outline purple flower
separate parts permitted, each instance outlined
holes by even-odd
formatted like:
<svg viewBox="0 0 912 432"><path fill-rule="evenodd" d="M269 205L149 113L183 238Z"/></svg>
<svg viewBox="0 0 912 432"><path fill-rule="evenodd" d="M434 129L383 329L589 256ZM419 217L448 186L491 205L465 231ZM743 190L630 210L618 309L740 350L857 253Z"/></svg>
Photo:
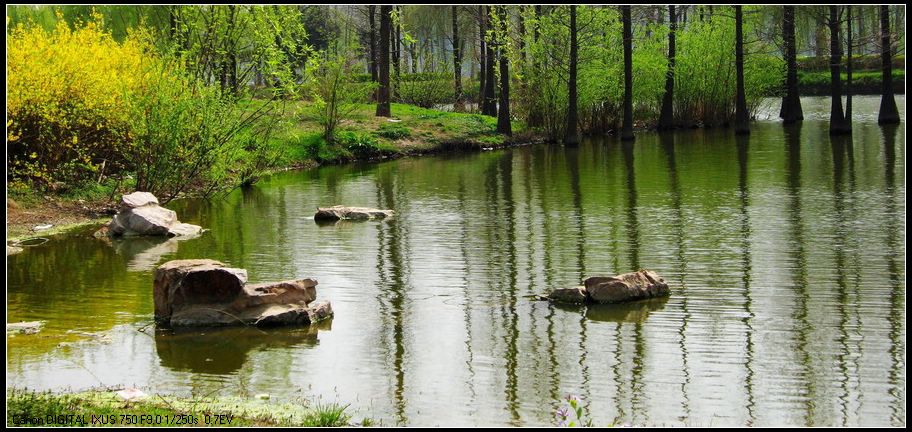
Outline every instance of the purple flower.
<svg viewBox="0 0 912 432"><path fill-rule="evenodd" d="M560 407L556 412L556 417L560 419L565 419L569 416L569 411L567 407Z"/></svg>

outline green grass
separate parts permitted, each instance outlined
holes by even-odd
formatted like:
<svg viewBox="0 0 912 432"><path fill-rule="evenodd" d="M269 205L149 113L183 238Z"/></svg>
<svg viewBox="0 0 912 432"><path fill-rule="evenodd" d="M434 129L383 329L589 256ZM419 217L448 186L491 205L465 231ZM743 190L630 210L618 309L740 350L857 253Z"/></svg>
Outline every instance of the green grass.
<svg viewBox="0 0 912 432"><path fill-rule="evenodd" d="M59 416L69 414L75 417L63 418L56 425L68 424L78 426L80 421L89 426L271 426L334 427L351 425L351 416L348 412L350 406L341 404L275 403L267 401L232 398L183 398L171 396L148 396L140 400L128 402L120 399L114 392L100 390L67 394L59 394L18 389L7 389L7 426L45 426L49 417L52 421ZM221 424L215 424L214 420L218 414L225 415ZM374 420L364 419L360 425L372 425ZM32 422L23 423L21 419L32 419Z"/></svg>

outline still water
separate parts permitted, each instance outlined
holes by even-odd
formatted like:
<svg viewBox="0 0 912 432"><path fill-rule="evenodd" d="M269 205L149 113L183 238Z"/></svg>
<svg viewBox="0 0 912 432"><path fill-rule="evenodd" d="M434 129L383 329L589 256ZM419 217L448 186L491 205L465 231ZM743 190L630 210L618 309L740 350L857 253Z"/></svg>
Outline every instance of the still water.
<svg viewBox="0 0 912 432"><path fill-rule="evenodd" d="M105 242L91 238L91 229L62 237L8 258L8 321L47 320L40 335L7 337L7 385L44 389L80 389L95 386L139 386L153 392L201 395L271 394L275 400L314 397L352 404L353 412L395 425L550 425L563 397L577 394L597 426L619 421L651 425L906 425L905 316L905 125L883 129L876 124L878 97L856 97L853 137L832 139L827 132L828 98L804 98L804 124L786 128L773 119L754 122L750 137L738 138L726 129L688 130L669 135L642 133L631 146L611 138L586 140L578 149L541 145L467 155L431 157L283 173L214 201L185 200L171 205L183 220L212 230L193 240ZM318 298L331 300L336 318L316 329L241 329L170 334L152 329L152 268L169 259L210 258L247 269L252 282L308 277L319 279ZM627 272L642 268L658 271L672 287L671 298L623 306L556 307L526 296L576 284L587 275ZM312 218L316 207L337 204L390 208L398 213L389 221L316 226Z"/></svg>

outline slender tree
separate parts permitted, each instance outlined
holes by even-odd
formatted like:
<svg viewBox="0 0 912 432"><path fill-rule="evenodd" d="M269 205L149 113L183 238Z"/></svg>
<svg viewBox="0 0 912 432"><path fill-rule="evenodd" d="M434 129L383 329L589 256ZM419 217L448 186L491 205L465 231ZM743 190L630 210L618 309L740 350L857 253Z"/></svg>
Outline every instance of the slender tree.
<svg viewBox="0 0 912 432"><path fill-rule="evenodd" d="M377 53L376 28L376 5L368 5L369 29L369 58L368 65L370 70L371 80L373 82L378 82L378 66L377 62L378 58ZM377 91L375 91L373 95L374 102L377 100Z"/></svg>
<svg viewBox="0 0 912 432"><path fill-rule="evenodd" d="M897 107L895 100L892 79L892 56L891 37L889 21L889 6L880 6L881 42L882 84L882 96L878 118L878 124L898 124L900 120Z"/></svg>
<svg viewBox="0 0 912 432"><path fill-rule="evenodd" d="M830 53L831 89L831 113L829 130L830 134L841 134L845 133L850 129L846 128L842 100L841 65L841 46L839 38L839 31L840 23L838 10L838 6L829 6L829 19L826 21L830 31Z"/></svg>
<svg viewBox="0 0 912 432"><path fill-rule="evenodd" d="M621 140L628 141L634 140L633 129L632 90L632 43L631 6L621 6L623 26L624 73L623 121L621 135Z"/></svg>
<svg viewBox="0 0 912 432"><path fill-rule="evenodd" d="M506 9L503 5L498 8L501 33L498 39L500 85L498 115L497 132L507 135L512 135L511 121L510 116L510 89L509 85L510 81L508 63L508 54L505 46L508 38L507 27L507 18Z"/></svg>
<svg viewBox="0 0 912 432"><path fill-rule="evenodd" d="M391 117L390 100L390 92L389 88L390 84L390 29L392 7L388 5L382 5L380 8L380 30L379 59L379 84L377 102L376 116L383 117Z"/></svg>
<svg viewBox="0 0 912 432"><path fill-rule="evenodd" d="M391 98L396 99L398 94L398 87L400 82L401 70L401 22L402 18L401 11L401 6L398 5L393 7L397 18L394 23L393 36L393 43L391 51L392 53L393 75L394 79L392 80L395 84L391 86Z"/></svg>
<svg viewBox="0 0 912 432"><path fill-rule="evenodd" d="M786 93L783 99L780 116L785 124L790 124L798 121L803 120L803 112L799 96L795 36L795 6L784 6L783 21L783 34L785 57L787 67L786 76Z"/></svg>
<svg viewBox="0 0 912 432"><path fill-rule="evenodd" d="M489 43L485 43L485 76L484 99L482 112L484 115L497 116L497 102L495 98L496 87L494 65L494 47ZM485 6L485 20L487 21L491 13L491 6Z"/></svg>
<svg viewBox="0 0 912 432"><path fill-rule="evenodd" d="M568 145L574 146L578 144L578 135L577 131L578 117L577 66L578 68L578 51L577 6L572 4L570 7L570 22L569 26L570 34L570 49L569 68L568 91L568 105L567 122L564 142Z"/></svg>
<svg viewBox="0 0 912 432"><path fill-rule="evenodd" d="M462 82L462 55L459 38L458 17L458 6L453 5L451 9L452 21L452 34L454 73L455 101L454 107L456 111L463 111Z"/></svg>
<svg viewBox="0 0 912 432"><path fill-rule="evenodd" d="M749 117L747 112L747 108L744 83L744 61L743 38L743 19L742 6L735 6L736 46L736 72L737 78L735 124L735 133L739 135L749 134Z"/></svg>
<svg viewBox="0 0 912 432"><path fill-rule="evenodd" d="M669 21L668 46L668 68L666 77L665 88L658 125L658 130L667 130L674 127L673 112L673 106L674 76L676 49L675 43L676 21L676 11L674 5L668 5ZM701 6L700 10L701 22L703 13Z"/></svg>
<svg viewBox="0 0 912 432"><path fill-rule="evenodd" d="M478 16L479 40L479 51L478 55L480 68L479 75L479 105L482 113L485 113L486 105L484 99L484 94L486 86L486 75L487 71L486 64L486 45L485 38L486 28L485 21L484 6L479 5L477 10Z"/></svg>
<svg viewBox="0 0 912 432"><path fill-rule="evenodd" d="M846 5L847 21L846 37L847 55L847 61L846 70L847 74L846 87L845 125L848 130L852 130L852 65L853 67L852 52L853 49L852 44L852 9L851 5Z"/></svg>

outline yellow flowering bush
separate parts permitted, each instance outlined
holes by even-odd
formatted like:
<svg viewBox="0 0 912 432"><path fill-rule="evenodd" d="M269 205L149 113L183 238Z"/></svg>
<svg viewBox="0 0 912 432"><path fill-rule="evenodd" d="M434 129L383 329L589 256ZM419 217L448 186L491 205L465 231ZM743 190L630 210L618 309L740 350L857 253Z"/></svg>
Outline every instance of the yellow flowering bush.
<svg viewBox="0 0 912 432"><path fill-rule="evenodd" d="M7 42L7 145L10 179L49 184L55 181L79 181L96 172L104 163L109 170L123 164L123 150L127 142L128 118L124 108L126 95L142 91L144 70L152 63L161 62L151 51L147 36L141 32L132 33L124 42L118 42L103 28L101 15L94 15L91 20L71 28L61 19L53 31L49 32L37 25L19 25L11 30Z"/></svg>

